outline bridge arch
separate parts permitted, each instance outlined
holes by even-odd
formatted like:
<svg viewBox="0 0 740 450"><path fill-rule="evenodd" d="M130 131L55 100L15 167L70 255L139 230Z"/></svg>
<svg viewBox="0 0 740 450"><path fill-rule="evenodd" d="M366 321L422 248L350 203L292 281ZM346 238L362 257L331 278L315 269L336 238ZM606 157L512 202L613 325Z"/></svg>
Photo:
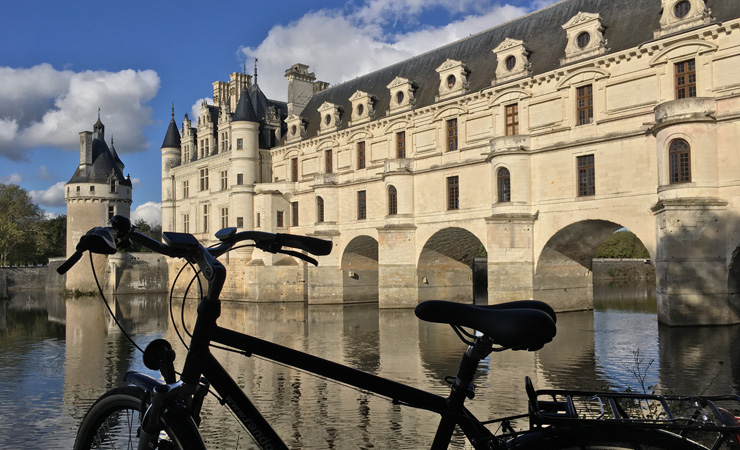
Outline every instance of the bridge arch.
<svg viewBox="0 0 740 450"><path fill-rule="evenodd" d="M536 261L534 281L534 298L547 302L560 311L590 309L593 305L593 289L592 262L600 245L614 232L625 227L618 223L606 220L596 220L591 219L574 222L560 229L551 236L542 249Z"/></svg>
<svg viewBox="0 0 740 450"><path fill-rule="evenodd" d="M483 280L486 278L486 258L483 256L475 257L486 253L480 251L484 246L480 239L473 233L465 229L457 227L449 227L437 231L429 237L419 253L417 266L418 284L418 301L433 300L442 300L455 301L463 303L473 303L474 293L474 280L479 280L478 276L474 277L474 267L481 267Z"/></svg>
<svg viewBox="0 0 740 450"><path fill-rule="evenodd" d="M373 237L365 235L358 235L349 242L344 249L341 260L343 303L349 303L378 302L378 241Z"/></svg>

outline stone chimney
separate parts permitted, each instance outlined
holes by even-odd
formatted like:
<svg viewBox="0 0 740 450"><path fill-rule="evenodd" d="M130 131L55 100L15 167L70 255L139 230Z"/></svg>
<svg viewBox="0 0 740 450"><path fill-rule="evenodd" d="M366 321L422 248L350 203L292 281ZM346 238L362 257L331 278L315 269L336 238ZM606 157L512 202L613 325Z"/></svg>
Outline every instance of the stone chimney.
<svg viewBox="0 0 740 450"><path fill-rule="evenodd" d="M314 93L314 82L316 79L315 73L308 73L308 66L303 64L297 63L292 66L285 72L285 76L288 80L288 115L295 114L299 116Z"/></svg>
<svg viewBox="0 0 740 450"><path fill-rule="evenodd" d="M89 131L80 132L80 165L92 165L92 140L93 133Z"/></svg>

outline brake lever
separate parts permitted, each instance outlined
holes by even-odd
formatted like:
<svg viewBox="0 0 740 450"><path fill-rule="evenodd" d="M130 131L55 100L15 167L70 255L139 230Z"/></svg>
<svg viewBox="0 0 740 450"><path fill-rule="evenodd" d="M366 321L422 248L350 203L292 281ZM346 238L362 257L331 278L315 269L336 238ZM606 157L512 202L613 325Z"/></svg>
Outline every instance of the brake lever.
<svg viewBox="0 0 740 450"><path fill-rule="evenodd" d="M309 256L295 251L289 250L283 250L281 249L276 251L273 253L278 253L285 254L291 256L296 257L312 264L316 266L318 266L318 261L315 259Z"/></svg>

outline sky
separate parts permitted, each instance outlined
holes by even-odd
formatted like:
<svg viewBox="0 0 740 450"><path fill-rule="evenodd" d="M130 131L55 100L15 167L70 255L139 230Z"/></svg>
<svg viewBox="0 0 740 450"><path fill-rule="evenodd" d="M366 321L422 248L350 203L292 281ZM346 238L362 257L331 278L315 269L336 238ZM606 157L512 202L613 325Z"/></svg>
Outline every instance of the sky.
<svg viewBox="0 0 740 450"><path fill-rule="evenodd" d="M99 110L107 142L112 142L134 184L132 218L161 223L161 149L173 107L178 128L186 112L195 121L202 101L212 102L212 82L229 80L229 73L246 70L252 75L257 58L258 84L269 99L287 100L286 69L296 63L308 64L319 80L337 84L469 36L557 2L553 0L336 0L314 1L217 0L201 1L128 0L124 2L23 0L4 5L0 36L0 183L15 183L28 190L35 202L51 217L65 213L64 186L79 165L79 132L91 131Z"/></svg>

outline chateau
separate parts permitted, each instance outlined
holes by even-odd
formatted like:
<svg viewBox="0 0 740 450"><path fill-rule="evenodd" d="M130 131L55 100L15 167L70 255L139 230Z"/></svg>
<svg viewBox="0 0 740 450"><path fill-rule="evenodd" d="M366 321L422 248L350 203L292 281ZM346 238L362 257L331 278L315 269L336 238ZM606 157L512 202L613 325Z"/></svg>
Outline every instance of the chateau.
<svg viewBox="0 0 740 450"><path fill-rule="evenodd" d="M592 301L591 261L598 246L610 233L624 227L634 232L649 250L656 270L659 320L673 325L739 323L738 290L740 227L740 2L727 0L568 0L331 88L301 63L287 69L288 102L268 101L253 77L237 73L213 84L213 105L203 104L197 124L185 117L180 131L173 117L162 146L162 229L190 233L209 243L220 227L314 235L333 240L336 249L310 268L291 258L244 248L233 253L228 262L232 281L225 294L254 301L304 301L311 303L378 301L380 308L412 307L426 298L472 301L473 267L482 263L488 303L527 298L546 300L560 310L589 308Z"/></svg>

